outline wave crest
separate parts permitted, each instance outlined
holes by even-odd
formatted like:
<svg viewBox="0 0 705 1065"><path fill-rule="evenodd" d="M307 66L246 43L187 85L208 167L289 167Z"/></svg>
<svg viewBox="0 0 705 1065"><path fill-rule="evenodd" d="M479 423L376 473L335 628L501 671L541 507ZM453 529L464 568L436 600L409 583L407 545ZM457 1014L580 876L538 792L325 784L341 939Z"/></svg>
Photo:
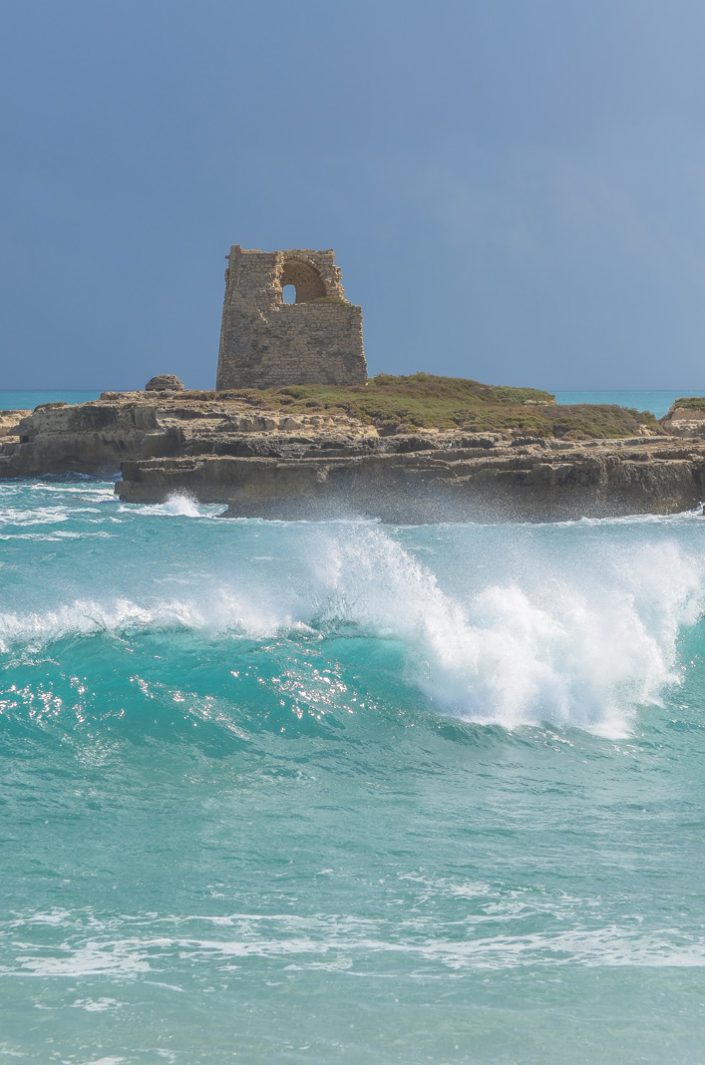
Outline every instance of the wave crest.
<svg viewBox="0 0 705 1065"><path fill-rule="evenodd" d="M234 634L255 640L290 639L304 632L325 640L351 631L403 645L406 677L441 711L472 721L514 727L544 723L575 726L614 736L626 734L638 705L657 702L666 685L678 682L677 643L680 629L697 621L702 608L703 564L674 541L617 546L577 556L580 564L551 570L527 553L524 566L507 573L493 556L488 577L482 578L482 559L466 555L443 576L442 548L429 552L437 572L422 559L418 543L411 549L378 525L352 523L311 527L304 537L298 534L285 560L262 556L260 569L250 567L184 582L177 598L134 593L110 599L83 597L45 611L0 613L0 651L22 646L31 650L68 636L112 632L182 629ZM281 528L267 530L270 537L285 536Z"/></svg>

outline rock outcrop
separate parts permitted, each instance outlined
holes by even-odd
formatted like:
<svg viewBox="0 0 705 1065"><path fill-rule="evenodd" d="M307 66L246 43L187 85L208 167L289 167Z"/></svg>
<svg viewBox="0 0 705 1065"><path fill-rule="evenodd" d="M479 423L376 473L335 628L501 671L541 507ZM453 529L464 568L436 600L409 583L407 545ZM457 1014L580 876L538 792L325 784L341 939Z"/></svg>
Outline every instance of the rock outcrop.
<svg viewBox="0 0 705 1065"><path fill-rule="evenodd" d="M27 410L0 410L0 438L19 437L19 424L22 419L28 416L31 412Z"/></svg>
<svg viewBox="0 0 705 1065"><path fill-rule="evenodd" d="M664 431L671 435L685 437L705 437L705 399L679 399L674 403L661 423Z"/></svg>
<svg viewBox="0 0 705 1065"><path fill-rule="evenodd" d="M479 433L457 429L383 433L372 424L339 410L289 411L263 407L257 398L237 393L185 392L104 393L98 400L77 406L47 403L26 416L10 416L15 435L0 439L0 477L76 472L121 475L115 490L126 501L159 502L180 491L204 502L226 503L230 515L293 517L360 513L400 522L443 520L560 519L588 515L673 512L692 508L705 499L705 438L653 433L613 440L570 441L531 435L521 430Z"/></svg>
<svg viewBox="0 0 705 1065"><path fill-rule="evenodd" d="M434 439L400 438L360 453L322 454L320 448L301 455L258 456L212 455L126 460L117 490L123 500L157 503L175 492L185 492L204 502L227 502L232 516L299 517L331 517L357 512L395 522L474 520L549 520L646 512L667 513L692 508L705 498L705 446L685 447L670 441L651 442L641 439L560 447L554 442L479 438L451 439L445 436Z"/></svg>
<svg viewBox="0 0 705 1065"><path fill-rule="evenodd" d="M145 385L145 391L155 391L159 392L166 391L184 391L184 384L178 376L171 374L163 374L152 377Z"/></svg>

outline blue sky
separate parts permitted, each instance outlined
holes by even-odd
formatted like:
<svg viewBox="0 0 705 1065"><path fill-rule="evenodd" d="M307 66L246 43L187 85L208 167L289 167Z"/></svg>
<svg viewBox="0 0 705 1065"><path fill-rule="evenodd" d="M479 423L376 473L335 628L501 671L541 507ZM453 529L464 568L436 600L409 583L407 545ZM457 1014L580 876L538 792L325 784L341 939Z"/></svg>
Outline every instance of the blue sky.
<svg viewBox="0 0 705 1065"><path fill-rule="evenodd" d="M699 388L705 382L705 7L680 0L547 0L290 2L221 0L11 0L3 5L0 40L2 230L0 234L1 388L138 388L155 372L177 372L192 387L213 386L226 252L230 244L264 248L335 247L349 297L364 307L366 348L371 372L434 372L552 388Z"/></svg>

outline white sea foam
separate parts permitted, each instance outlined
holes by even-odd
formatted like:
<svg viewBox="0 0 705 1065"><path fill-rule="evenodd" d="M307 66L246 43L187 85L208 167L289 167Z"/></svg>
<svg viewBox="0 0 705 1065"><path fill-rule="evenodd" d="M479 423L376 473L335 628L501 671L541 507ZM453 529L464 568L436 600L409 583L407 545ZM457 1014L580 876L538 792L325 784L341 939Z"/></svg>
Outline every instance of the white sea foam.
<svg viewBox="0 0 705 1065"><path fill-rule="evenodd" d="M639 929L625 923L608 922L589 927L552 927L540 932L495 933L467 925L463 938L458 938L456 929L422 917L411 925L334 916L240 921L216 938L194 928L192 935L154 935L150 927L159 921L127 921L105 936L93 935L42 947L24 944L0 963L0 973L48 980L97 976L122 982L144 979L146 974L164 969L170 958L177 957L181 965L208 966L228 971L250 965L251 959L275 961L283 972L325 968L348 968L350 964L375 965L375 959L411 959L415 965L442 966L449 970L504 970L526 966L548 968L575 965L587 968L618 967L705 967L705 940L701 935L680 933L670 927ZM114 1009L118 1003L113 998L74 1002L83 1009ZM129 928L130 935L119 935Z"/></svg>
<svg viewBox="0 0 705 1065"><path fill-rule="evenodd" d="M68 520L70 512L63 506L51 506L28 509L11 507L0 509L0 526L28 526L62 523Z"/></svg>
<svg viewBox="0 0 705 1065"><path fill-rule="evenodd" d="M53 610L23 614L0 612L0 651L6 652L20 643L34 649L68 636L88 636L103 632L114 633L144 630L194 629L216 632L231 631L257 639L271 636L282 630L288 631L300 627L295 618L282 615L275 616L251 602L241 600L222 589L210 601L162 600L144 606L124 597L105 604L95 600L77 600Z"/></svg>
<svg viewBox="0 0 705 1065"><path fill-rule="evenodd" d="M77 494L105 499L114 498L114 487L112 483L98 482L92 482L88 479L77 483L67 483L62 481L54 482L37 481L22 485L22 490L28 490L41 493L53 493L71 495Z"/></svg>
<svg viewBox="0 0 705 1065"><path fill-rule="evenodd" d="M224 505L218 504L201 504L194 498L186 494L172 494L163 504L122 504L119 508L120 513L138 513L150 517L184 517L193 518L218 517L228 508Z"/></svg>
<svg viewBox="0 0 705 1065"><path fill-rule="evenodd" d="M456 884L449 877L433 881L414 875L403 880L418 880L422 902L451 895L455 905L467 905L460 938L456 909L445 916L423 906L393 919L336 912L314 914L237 912L221 915L182 913L142 913L98 915L89 909L67 913L51 939L43 928L39 939L33 914L19 914L0 924L4 947L0 955L0 974L32 976L45 980L98 976L123 981L143 980L147 974L168 971L170 958L178 958L180 965L217 967L226 970L247 966L254 959L270 959L287 971L375 965L375 960L411 959L415 965L441 966L452 971L576 965L583 967L705 967L705 938L699 931L685 932L660 921L646 923L628 910L613 917L600 911L597 898L572 896L559 889L553 892L507 890L480 883ZM91 1010L117 1009L120 1003L112 998L74 1000L75 1007ZM541 930L526 927L537 920Z"/></svg>
<svg viewBox="0 0 705 1065"><path fill-rule="evenodd" d="M0 611L0 650L19 645L36 647L69 635L174 628L233 633L257 640L305 631L329 635L351 627L365 636L396 640L406 648L406 680L418 686L441 711L469 720L512 728L543 723L580 727L614 737L627 734L638 705L657 702L667 685L678 683L677 640L682 628L697 621L703 607L704 562L675 541L610 543L607 550L580 557L580 565L547 571L538 558L527 552L524 569L510 571L494 556L483 580L478 577L478 560L470 555L443 583L438 554L423 562L381 525L344 522L335 526L312 526L310 535L290 541L290 562L250 565L180 584L178 598L164 598L153 574L127 596L79 598L44 611ZM189 514L192 501L176 500L164 505Z"/></svg>
<svg viewBox="0 0 705 1065"><path fill-rule="evenodd" d="M640 546L629 553L616 551L600 572L577 573L570 580L546 579L539 573L529 573L525 581L490 582L465 597L442 590L434 573L382 530L366 528L351 536L328 540L327 575L337 605L362 629L401 639L409 646L409 674L441 708L467 719L511 727L542 722L579 726L610 735L624 735L637 704L657 701L665 685L677 682L676 641L681 626L696 622L702 607L703 567L674 543Z"/></svg>
<svg viewBox="0 0 705 1065"><path fill-rule="evenodd" d="M197 501L187 495L179 494L171 495L162 507L163 513L172 514L178 516L197 517L200 513Z"/></svg>

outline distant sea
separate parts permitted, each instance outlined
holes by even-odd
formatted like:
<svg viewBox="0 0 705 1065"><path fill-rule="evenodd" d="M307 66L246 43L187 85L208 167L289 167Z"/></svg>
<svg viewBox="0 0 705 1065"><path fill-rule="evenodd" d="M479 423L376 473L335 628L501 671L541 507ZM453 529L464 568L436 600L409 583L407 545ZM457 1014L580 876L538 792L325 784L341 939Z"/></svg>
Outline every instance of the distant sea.
<svg viewBox="0 0 705 1065"><path fill-rule="evenodd" d="M705 872L705 521L697 514L540 524L386 526L367 520L299 522L220 519L222 508L175 496L160 506L123 505L108 482L50 479L0 482L0 1059L21 1065L232 1065L696 1065L705 1059ZM561 399L617 401L663 413L675 392L561 393ZM23 407L77 393L4 393L2 405Z"/></svg>
<svg viewBox="0 0 705 1065"><path fill-rule="evenodd" d="M0 410L19 410L32 409L42 403L53 402L82 403L96 398L101 394L97 391L33 390L26 390L22 391L0 391Z"/></svg>
<svg viewBox="0 0 705 1065"><path fill-rule="evenodd" d="M580 404L584 403L597 404L613 404L651 412L657 417L663 417L675 400L681 397L705 396L705 387L698 390L630 390L558 391L554 393L559 404Z"/></svg>
<svg viewBox="0 0 705 1065"><path fill-rule="evenodd" d="M631 390L559 391L555 392L557 402L563 404L590 403L607 403L649 411L658 417L663 417L675 399L681 397L705 395L705 387L700 390ZM0 409L31 409L40 403L61 401L69 403L78 403L97 398L100 393L95 391L0 391Z"/></svg>

